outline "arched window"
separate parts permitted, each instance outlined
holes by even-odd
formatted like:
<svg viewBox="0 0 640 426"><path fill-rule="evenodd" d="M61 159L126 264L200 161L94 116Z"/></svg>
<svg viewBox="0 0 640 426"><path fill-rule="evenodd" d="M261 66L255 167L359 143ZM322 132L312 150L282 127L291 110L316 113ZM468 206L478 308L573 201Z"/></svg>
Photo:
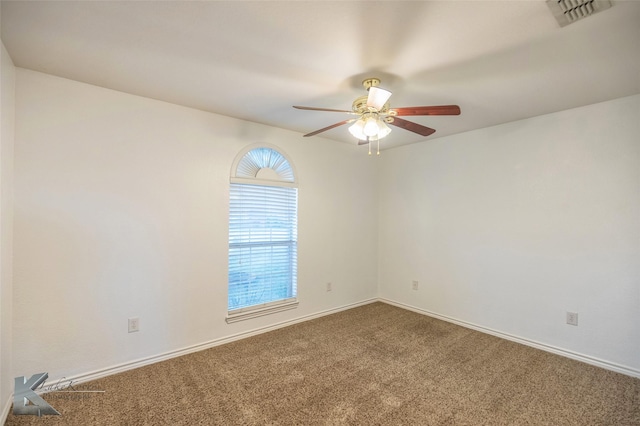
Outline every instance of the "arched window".
<svg viewBox="0 0 640 426"><path fill-rule="evenodd" d="M229 226L228 310L227 323L293 308L298 305L297 298L297 184L291 162L280 152L271 146L248 147L238 155L232 167L230 183Z"/></svg>

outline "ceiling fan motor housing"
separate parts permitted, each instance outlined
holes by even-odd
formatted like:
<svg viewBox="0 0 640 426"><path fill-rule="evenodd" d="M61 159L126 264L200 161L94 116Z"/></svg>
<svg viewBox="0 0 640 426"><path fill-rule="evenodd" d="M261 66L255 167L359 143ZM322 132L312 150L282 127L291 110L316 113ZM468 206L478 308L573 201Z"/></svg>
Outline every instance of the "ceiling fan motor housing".
<svg viewBox="0 0 640 426"><path fill-rule="evenodd" d="M371 112L371 108L367 106L368 96L364 95L359 97L353 102L352 107L353 112L360 115ZM387 101L380 110L375 112L382 114L387 114L389 111L389 104Z"/></svg>

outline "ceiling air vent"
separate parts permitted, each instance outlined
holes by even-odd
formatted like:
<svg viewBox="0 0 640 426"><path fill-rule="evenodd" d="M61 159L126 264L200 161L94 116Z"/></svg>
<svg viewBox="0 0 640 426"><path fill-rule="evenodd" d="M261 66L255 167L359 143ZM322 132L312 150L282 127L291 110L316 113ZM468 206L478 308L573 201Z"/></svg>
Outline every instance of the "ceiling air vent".
<svg viewBox="0 0 640 426"><path fill-rule="evenodd" d="M546 2L561 27L563 27L574 22L587 17L599 11L607 9L611 7L611 2L608 0L547 0Z"/></svg>

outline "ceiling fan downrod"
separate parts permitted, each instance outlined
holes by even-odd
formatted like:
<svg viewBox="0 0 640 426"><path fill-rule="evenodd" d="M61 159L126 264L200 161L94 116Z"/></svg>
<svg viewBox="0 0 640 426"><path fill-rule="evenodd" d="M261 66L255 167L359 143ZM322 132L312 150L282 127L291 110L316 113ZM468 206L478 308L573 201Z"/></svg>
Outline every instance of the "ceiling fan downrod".
<svg viewBox="0 0 640 426"><path fill-rule="evenodd" d="M369 91L370 88L379 86L381 80L377 78L370 78L363 80L362 84L365 89L365 90Z"/></svg>

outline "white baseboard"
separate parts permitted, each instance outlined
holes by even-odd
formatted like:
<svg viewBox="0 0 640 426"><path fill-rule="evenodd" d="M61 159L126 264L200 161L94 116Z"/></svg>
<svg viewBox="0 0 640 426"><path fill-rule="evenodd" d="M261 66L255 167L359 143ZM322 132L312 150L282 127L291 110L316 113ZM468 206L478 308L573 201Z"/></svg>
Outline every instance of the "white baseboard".
<svg viewBox="0 0 640 426"><path fill-rule="evenodd" d="M385 303L448 322L508 340L569 358L633 377L640 378L640 370L593 357L550 345L495 330L453 318L433 312L402 303L382 298L377 299Z"/></svg>
<svg viewBox="0 0 640 426"><path fill-rule="evenodd" d="M79 384L144 366L196 352L242 339L296 324L357 307L372 303L377 302L378 298L372 298L363 301L346 305L336 308L329 309L267 326L220 338L172 351L124 363L98 370L69 377L51 378L49 382L54 383L58 381L68 382L71 381L75 384Z"/></svg>
<svg viewBox="0 0 640 426"><path fill-rule="evenodd" d="M0 425L4 425L10 412L13 401L13 394L10 394L8 399L5 404L0 415Z"/></svg>
<svg viewBox="0 0 640 426"><path fill-rule="evenodd" d="M630 376L640 378L640 371L632 368L592 357L498 331L442 315L409 305L382 298L372 298L366 300L318 312L282 322L209 341L183 348L93 371L70 377L53 378L49 382L68 381L79 384L126 371L185 355L246 338L339 312L379 301L385 303L458 325L508 340L580 361ZM3 409L3 420L8 415L12 402L12 396Z"/></svg>

